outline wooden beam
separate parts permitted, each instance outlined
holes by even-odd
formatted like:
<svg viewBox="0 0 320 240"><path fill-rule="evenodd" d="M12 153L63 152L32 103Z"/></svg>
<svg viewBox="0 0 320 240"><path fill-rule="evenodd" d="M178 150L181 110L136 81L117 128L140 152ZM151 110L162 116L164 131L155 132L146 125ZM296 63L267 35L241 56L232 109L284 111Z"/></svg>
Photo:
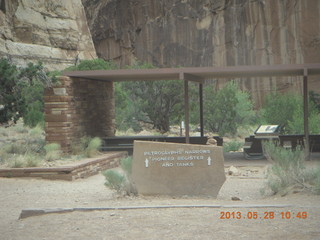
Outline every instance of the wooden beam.
<svg viewBox="0 0 320 240"><path fill-rule="evenodd" d="M184 79L190 81L196 82L202 84L204 83L205 79L201 77L193 75L194 74L184 73Z"/></svg>

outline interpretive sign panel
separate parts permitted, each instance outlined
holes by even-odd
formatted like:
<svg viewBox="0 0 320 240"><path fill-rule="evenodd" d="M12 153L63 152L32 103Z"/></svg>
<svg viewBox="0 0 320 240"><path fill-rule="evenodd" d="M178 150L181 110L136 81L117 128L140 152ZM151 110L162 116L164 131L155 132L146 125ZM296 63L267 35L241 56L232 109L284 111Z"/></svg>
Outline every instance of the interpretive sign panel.
<svg viewBox="0 0 320 240"><path fill-rule="evenodd" d="M175 143L152 142L147 141L134 141L134 147L132 169L132 179L139 194L148 195L160 195L181 196L185 195L192 196L196 196L203 195L216 197L221 187L226 179L224 171L224 160L222 147L207 145L181 144Z"/></svg>

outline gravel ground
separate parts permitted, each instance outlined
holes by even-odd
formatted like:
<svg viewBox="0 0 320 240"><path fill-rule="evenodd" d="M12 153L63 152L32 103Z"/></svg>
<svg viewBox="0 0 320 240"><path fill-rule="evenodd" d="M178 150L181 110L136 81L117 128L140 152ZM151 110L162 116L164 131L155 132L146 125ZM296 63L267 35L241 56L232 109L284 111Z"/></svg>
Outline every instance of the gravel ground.
<svg viewBox="0 0 320 240"><path fill-rule="evenodd" d="M100 175L71 182L34 179L12 179L0 178L1 197L0 202L0 239L90 239L258 239L320 239L320 196L303 193L289 195L284 197L276 196L261 196L260 191L265 181L264 175L265 167L250 166L239 168L241 173L237 176L228 176L226 181L221 190L217 199L205 198L185 198L175 199L167 197L118 197L115 193L104 186L104 177ZM183 208L91 211L77 211L66 213L35 216L18 220L22 209L35 208L61 208L139 206L157 206L159 205L189 205L193 206L206 205L221 205L225 207L215 208ZM232 201L231 197L237 197L241 201ZM306 219L299 218L304 214L308 214ZM277 208L283 205L292 205L287 207ZM286 219L287 213L290 212L290 218Z"/></svg>

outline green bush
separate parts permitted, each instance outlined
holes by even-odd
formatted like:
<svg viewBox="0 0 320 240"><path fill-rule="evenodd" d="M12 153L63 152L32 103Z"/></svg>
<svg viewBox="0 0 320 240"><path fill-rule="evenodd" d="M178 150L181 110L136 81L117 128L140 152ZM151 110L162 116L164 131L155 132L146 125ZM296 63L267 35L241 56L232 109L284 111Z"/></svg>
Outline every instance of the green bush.
<svg viewBox="0 0 320 240"><path fill-rule="evenodd" d="M87 147L85 151L86 152L86 156L90 158L91 157L92 157L96 156L99 151L100 148L102 144L102 140L100 138L96 137L92 139L89 142Z"/></svg>
<svg viewBox="0 0 320 240"><path fill-rule="evenodd" d="M21 116L25 119L25 124L32 127L36 126L39 122L43 122L43 110L44 106L43 101L43 97L44 87L52 85L52 78L47 75L41 63L36 64L30 63L24 68L15 66L7 59L2 58L0 61L0 74L1 78L0 85L0 103L3 107L0 111L0 123L6 123L11 120L16 122Z"/></svg>
<svg viewBox="0 0 320 240"><path fill-rule="evenodd" d="M35 154L26 154L24 157L25 162L26 160L26 167L38 167L42 162L40 156Z"/></svg>
<svg viewBox="0 0 320 240"><path fill-rule="evenodd" d="M125 176L119 172L111 169L104 172L103 173L106 179L105 185L112 189L116 190L117 192L121 192L123 188L125 180Z"/></svg>
<svg viewBox="0 0 320 240"><path fill-rule="evenodd" d="M249 94L240 90L239 91L239 86L235 81L230 81L221 89L217 91L213 91L212 85L205 88L204 111L205 117L205 124L206 128L213 132L217 133L221 136L228 134L235 135L239 126L243 126L252 124L255 120L255 113L253 110L253 103L251 102Z"/></svg>
<svg viewBox="0 0 320 240"><path fill-rule="evenodd" d="M120 163L121 167L128 176L130 176L132 171L132 157L129 157L121 159Z"/></svg>
<svg viewBox="0 0 320 240"><path fill-rule="evenodd" d="M108 170L102 173L106 177L106 181L105 185L111 188L111 189L115 189L119 194L126 195L135 195L137 194L136 189L135 189L131 179L132 163L132 157L129 157L121 159L120 163L121 169L123 171L115 170Z"/></svg>
<svg viewBox="0 0 320 240"><path fill-rule="evenodd" d="M99 138L98 137L92 138L88 136L85 136L81 138L80 141L73 142L71 146L71 150L73 155L82 155L86 157L93 157L97 155L101 146L102 146L102 140Z"/></svg>
<svg viewBox="0 0 320 240"><path fill-rule="evenodd" d="M315 172L315 178L314 185L315 185L314 189L316 194L320 194L320 167L319 165Z"/></svg>
<svg viewBox="0 0 320 240"><path fill-rule="evenodd" d="M270 188L273 193L278 193L284 195L294 189L299 190L308 190L312 192L316 192L318 187L317 185L317 181L320 177L320 171L316 171L305 168L305 153L304 149L298 147L297 149L293 150L284 148L270 141L263 144L264 151L267 159L273 163L272 167L269 170L267 178L267 188Z"/></svg>
<svg viewBox="0 0 320 240"><path fill-rule="evenodd" d="M13 157L8 161L8 163L9 167L12 168L21 168L25 167L26 163L25 165L25 160L23 156L24 155L17 155Z"/></svg>
<svg viewBox="0 0 320 240"><path fill-rule="evenodd" d="M48 161L52 161L60 159L62 155L61 146L59 144L55 143L51 143L44 146L44 149L46 153L45 158Z"/></svg>
<svg viewBox="0 0 320 240"><path fill-rule="evenodd" d="M262 118L262 122L270 124L282 125L284 133L289 134L303 134L304 130L303 100L302 96L294 93L288 93L284 94L275 92L271 94L266 97L266 101L261 112ZM320 125L318 124L320 120L320 113L316 104L316 100L312 100L312 95L310 95L309 106L309 132L312 134L320 134Z"/></svg>
<svg viewBox="0 0 320 240"><path fill-rule="evenodd" d="M41 160L39 156L35 154L29 153L25 153L27 154L19 155L14 155L10 157L7 161L8 166L11 168L16 168L33 167L37 167L41 164Z"/></svg>
<svg viewBox="0 0 320 240"><path fill-rule="evenodd" d="M230 141L232 142L227 142L223 144L223 148L224 152L234 152L238 151L242 148L243 144L242 142L236 141Z"/></svg>
<svg viewBox="0 0 320 240"><path fill-rule="evenodd" d="M287 128L287 132L291 134L303 134L304 132L304 115L303 111L302 102L300 106L301 107L295 109L292 115L292 120L288 121ZM310 107L309 111L309 120L308 118L309 124L309 134L320 134L320 123L319 125L320 119L320 112L317 111L314 105Z"/></svg>

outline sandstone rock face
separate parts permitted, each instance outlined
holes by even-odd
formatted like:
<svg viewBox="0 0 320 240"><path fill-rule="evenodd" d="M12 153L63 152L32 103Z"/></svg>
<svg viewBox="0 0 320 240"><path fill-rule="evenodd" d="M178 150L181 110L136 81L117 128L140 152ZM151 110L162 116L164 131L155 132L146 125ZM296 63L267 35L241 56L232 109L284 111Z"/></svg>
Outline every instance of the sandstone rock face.
<svg viewBox="0 0 320 240"><path fill-rule="evenodd" d="M96 54L89 29L81 0L70 0L66 1L62 0L0 0L0 57L7 56L16 64L24 65L28 61L42 61L47 68L52 69L63 69L68 66L74 64L77 59L89 59L96 58Z"/></svg>
<svg viewBox="0 0 320 240"><path fill-rule="evenodd" d="M106 0L97 1L82 0L85 7L87 16L97 53L102 58L115 60L121 65L129 64L137 60L144 62L148 62L160 67L193 66L220 66L307 63L320 62L320 31L320 17L319 13L320 1L314 0L204 0ZM288 78L284 79L269 78L262 81L247 79L240 79L241 87L251 91L258 107L263 100L265 95L276 88L280 90L296 90L301 92L301 79ZM320 89L319 85L314 78L310 83L310 89ZM224 84L226 80L217 80L217 86Z"/></svg>

